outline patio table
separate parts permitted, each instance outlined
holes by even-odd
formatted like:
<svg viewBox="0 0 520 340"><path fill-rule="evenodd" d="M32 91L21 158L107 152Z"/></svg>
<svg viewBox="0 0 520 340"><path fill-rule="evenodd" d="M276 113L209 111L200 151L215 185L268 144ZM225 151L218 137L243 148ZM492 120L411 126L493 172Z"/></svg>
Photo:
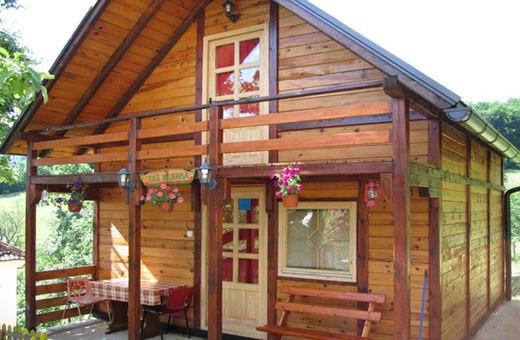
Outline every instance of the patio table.
<svg viewBox="0 0 520 340"><path fill-rule="evenodd" d="M129 289L128 284L128 279L113 279L109 280L90 281L90 283L93 295L109 299L110 301L112 317L112 322L109 324L107 334L122 330L128 328L128 317L127 319ZM168 295L170 288L176 288L183 287L186 285L170 282L141 280L141 286L140 303L143 305L156 306L161 304L161 298ZM156 318L146 316L145 327L141 338L145 338L159 334L159 325Z"/></svg>

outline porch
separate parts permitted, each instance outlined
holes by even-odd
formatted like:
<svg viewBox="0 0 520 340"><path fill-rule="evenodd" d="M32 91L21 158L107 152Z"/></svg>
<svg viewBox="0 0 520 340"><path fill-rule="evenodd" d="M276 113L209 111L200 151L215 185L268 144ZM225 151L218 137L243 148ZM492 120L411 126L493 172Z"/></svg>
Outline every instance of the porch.
<svg viewBox="0 0 520 340"><path fill-rule="evenodd" d="M127 330L117 332L110 334L105 334L107 327L107 323L103 320L91 318L93 319L84 320L83 325L79 322L56 326L47 329L48 339L53 340L93 339L100 340L125 340L129 338ZM188 339L187 335L180 333L175 333L171 332L163 334L163 338L166 340ZM148 339L153 340L160 340L161 338L159 335ZM196 340L202 338L193 337L189 338ZM179 332L182 330L177 330L175 331Z"/></svg>

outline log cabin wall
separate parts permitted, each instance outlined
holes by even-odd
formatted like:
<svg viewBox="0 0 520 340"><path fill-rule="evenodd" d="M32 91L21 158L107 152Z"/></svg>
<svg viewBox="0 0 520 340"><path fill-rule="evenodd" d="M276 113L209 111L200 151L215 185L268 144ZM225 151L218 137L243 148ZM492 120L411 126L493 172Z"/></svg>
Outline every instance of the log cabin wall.
<svg viewBox="0 0 520 340"><path fill-rule="evenodd" d="M489 187L487 183L502 185L501 157L475 140L444 124L443 128L442 143L442 169L461 176L469 178L471 185L455 181L442 181L441 218L441 253L442 333L443 339L460 339L477 329L490 312L502 301L504 292L503 227L502 213L503 209L503 192Z"/></svg>

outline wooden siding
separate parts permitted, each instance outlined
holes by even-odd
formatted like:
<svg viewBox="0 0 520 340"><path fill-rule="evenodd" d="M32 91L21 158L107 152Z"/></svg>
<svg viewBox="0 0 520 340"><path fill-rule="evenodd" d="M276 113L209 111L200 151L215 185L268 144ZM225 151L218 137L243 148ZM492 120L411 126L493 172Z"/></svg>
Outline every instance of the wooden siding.
<svg viewBox="0 0 520 340"><path fill-rule="evenodd" d="M372 80L382 80L386 75L365 61L338 44L309 24L296 16L288 10L281 8L279 14L279 71L278 75L279 79L278 86L280 93L351 83L362 82ZM361 90L347 96L341 94L329 95L326 99L322 98L287 100L280 102L279 111L286 111L327 106L335 106L361 102L386 100L382 90L377 90Z"/></svg>
<svg viewBox="0 0 520 340"><path fill-rule="evenodd" d="M443 181L441 201L441 260L442 319L442 339L460 339L477 329L493 307L503 299L504 289L503 212L503 192L489 188ZM483 145L480 141L473 140L446 124L443 127L442 144L442 169L484 183L502 184L502 160L496 153Z"/></svg>

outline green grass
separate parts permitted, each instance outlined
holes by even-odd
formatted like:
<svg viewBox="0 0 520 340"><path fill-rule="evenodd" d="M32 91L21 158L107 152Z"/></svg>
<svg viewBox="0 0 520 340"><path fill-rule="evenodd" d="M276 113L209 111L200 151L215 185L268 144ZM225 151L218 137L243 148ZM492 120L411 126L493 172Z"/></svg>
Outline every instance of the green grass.
<svg viewBox="0 0 520 340"><path fill-rule="evenodd" d="M54 206L51 205L43 207L38 206L36 215L37 221L37 232L36 239L38 244L40 244L46 240L49 234L49 228L54 219L55 214L54 213L57 208ZM24 219L25 215L25 203L26 197L25 192L19 192L17 193L13 193L0 195L0 213L7 211L17 211ZM23 227L22 233L25 234L25 230Z"/></svg>

